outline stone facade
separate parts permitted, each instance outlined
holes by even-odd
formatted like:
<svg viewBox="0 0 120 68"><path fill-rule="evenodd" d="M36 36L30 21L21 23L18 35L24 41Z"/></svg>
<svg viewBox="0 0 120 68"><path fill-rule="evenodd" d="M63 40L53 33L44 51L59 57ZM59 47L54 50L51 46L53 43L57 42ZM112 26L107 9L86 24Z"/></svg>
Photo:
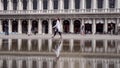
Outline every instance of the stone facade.
<svg viewBox="0 0 120 68"><path fill-rule="evenodd" d="M33 9L33 2L34 0L25 0L27 3L26 9L22 8L24 7L24 1L22 0L15 0L16 1L18 2L15 2L17 5L15 10L13 4L14 6L14 0L10 0L5 0L7 1L7 6L5 10L5 5L6 3L4 0L1 0L0 3L1 4L0 9L0 33L4 33L5 31L5 24L7 24L8 28L9 35L10 34L14 33L19 34L27 33L26 34L34 33L35 29L38 34L52 34L53 32L52 26L55 24L55 18L60 18L60 20L62 27L62 32L65 33L81 33L81 28L83 24L84 26L84 30L83 28L84 33L89 34L100 34L107 33L116 34L114 33L118 32L118 25L120 24L119 19L120 21L120 14L119 16L120 10L119 11L120 5L119 6L120 1L119 0L115 0L114 7L112 8L109 7L111 4L110 0L103 0L102 6L104 7L100 8L96 7L99 6L96 4L100 1L98 0L91 0L91 8L87 9L86 6L87 0L80 0L79 7L81 8L77 9L75 7L76 2L73 0L67 0L69 1L68 5L68 9L65 9L65 5L64 0L56 0L58 3L58 9L54 9L55 4L53 6L54 0L46 0L47 2L47 9L44 9L43 7L44 5L43 0L35 0L37 3L36 9Z"/></svg>

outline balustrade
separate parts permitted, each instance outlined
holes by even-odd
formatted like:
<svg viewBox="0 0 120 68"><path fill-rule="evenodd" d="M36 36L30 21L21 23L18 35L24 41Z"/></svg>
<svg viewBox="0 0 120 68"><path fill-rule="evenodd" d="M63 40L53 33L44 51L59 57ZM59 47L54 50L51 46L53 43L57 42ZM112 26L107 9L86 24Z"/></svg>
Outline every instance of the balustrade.
<svg viewBox="0 0 120 68"><path fill-rule="evenodd" d="M102 13L100 14L105 13L120 13L120 9L116 8L117 9L113 8L115 9L66 9L52 10L0 10L0 14L3 14L1 15L6 14L11 14L9 15L16 14L67 14L65 13L70 14L78 14L76 13L83 14L87 14L85 13L93 14Z"/></svg>

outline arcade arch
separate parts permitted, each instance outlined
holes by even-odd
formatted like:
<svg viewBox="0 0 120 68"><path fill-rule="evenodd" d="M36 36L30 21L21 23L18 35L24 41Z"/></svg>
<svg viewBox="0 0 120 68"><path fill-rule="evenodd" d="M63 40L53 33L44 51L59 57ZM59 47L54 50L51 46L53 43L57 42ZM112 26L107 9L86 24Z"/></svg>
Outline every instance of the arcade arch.
<svg viewBox="0 0 120 68"><path fill-rule="evenodd" d="M81 23L79 20L75 20L74 23L74 33L80 33L80 29Z"/></svg>
<svg viewBox="0 0 120 68"><path fill-rule="evenodd" d="M85 23L85 34L91 34L92 32L92 21L91 20L87 20Z"/></svg>
<svg viewBox="0 0 120 68"><path fill-rule="evenodd" d="M18 32L18 23L15 19L13 22L12 20L12 32Z"/></svg>
<svg viewBox="0 0 120 68"><path fill-rule="evenodd" d="M42 33L43 33L47 34L48 32L48 21L47 20L43 20L42 23Z"/></svg>
<svg viewBox="0 0 120 68"><path fill-rule="evenodd" d="M114 20L109 20L108 23L107 27L108 25L108 33L110 33L114 34L115 32L115 27L116 25Z"/></svg>
<svg viewBox="0 0 120 68"><path fill-rule="evenodd" d="M28 21L24 20L22 22L22 33L23 33L27 34L28 30Z"/></svg>
<svg viewBox="0 0 120 68"><path fill-rule="evenodd" d="M8 22L9 21L5 20L3 21L2 22L2 31L4 32L8 32Z"/></svg>
<svg viewBox="0 0 120 68"><path fill-rule="evenodd" d="M68 20L64 20L63 23L63 32L65 33L69 33L70 24Z"/></svg>
<svg viewBox="0 0 120 68"><path fill-rule="evenodd" d="M32 24L31 32L35 34L38 33L38 23L35 19L34 21L33 19Z"/></svg>

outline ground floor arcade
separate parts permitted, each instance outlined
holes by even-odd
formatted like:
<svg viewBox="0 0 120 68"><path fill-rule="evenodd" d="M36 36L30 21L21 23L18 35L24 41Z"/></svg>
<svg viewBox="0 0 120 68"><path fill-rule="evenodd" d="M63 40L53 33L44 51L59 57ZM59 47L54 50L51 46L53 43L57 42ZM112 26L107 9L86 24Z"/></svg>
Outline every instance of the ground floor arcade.
<svg viewBox="0 0 120 68"><path fill-rule="evenodd" d="M113 19L103 18L99 19L95 18L97 19L89 18L90 19L86 18L78 19L79 18L74 19L70 19L70 18L68 19L60 19L61 27L63 29L61 29L63 33L80 33L84 32L86 34L97 34L95 33L100 34L107 33L111 33L115 34L113 33L117 32L117 27L119 23L119 18L117 19ZM0 33L3 33L8 32L10 34L14 33L21 34L25 34L23 33L28 34L32 33L39 34L52 34L54 30L52 28L55 24L56 23L54 19L17 19L11 20L13 19L1 19L0 22Z"/></svg>

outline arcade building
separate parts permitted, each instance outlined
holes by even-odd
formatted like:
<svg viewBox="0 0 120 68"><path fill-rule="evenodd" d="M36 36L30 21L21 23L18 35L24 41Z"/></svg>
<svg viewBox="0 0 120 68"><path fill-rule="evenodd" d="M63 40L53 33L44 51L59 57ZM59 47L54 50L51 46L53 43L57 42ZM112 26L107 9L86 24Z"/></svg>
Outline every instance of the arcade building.
<svg viewBox="0 0 120 68"><path fill-rule="evenodd" d="M0 33L3 34L7 31L10 34L27 34L34 33L35 30L37 33L38 34L52 34L53 32L52 26L56 25L55 24L55 18L60 18L60 21L63 33L74 33L76 34L81 33L81 27L84 26L84 29L83 29L86 34L100 34L109 33L116 34L114 33L118 32L120 23L120 0L0 0Z"/></svg>

